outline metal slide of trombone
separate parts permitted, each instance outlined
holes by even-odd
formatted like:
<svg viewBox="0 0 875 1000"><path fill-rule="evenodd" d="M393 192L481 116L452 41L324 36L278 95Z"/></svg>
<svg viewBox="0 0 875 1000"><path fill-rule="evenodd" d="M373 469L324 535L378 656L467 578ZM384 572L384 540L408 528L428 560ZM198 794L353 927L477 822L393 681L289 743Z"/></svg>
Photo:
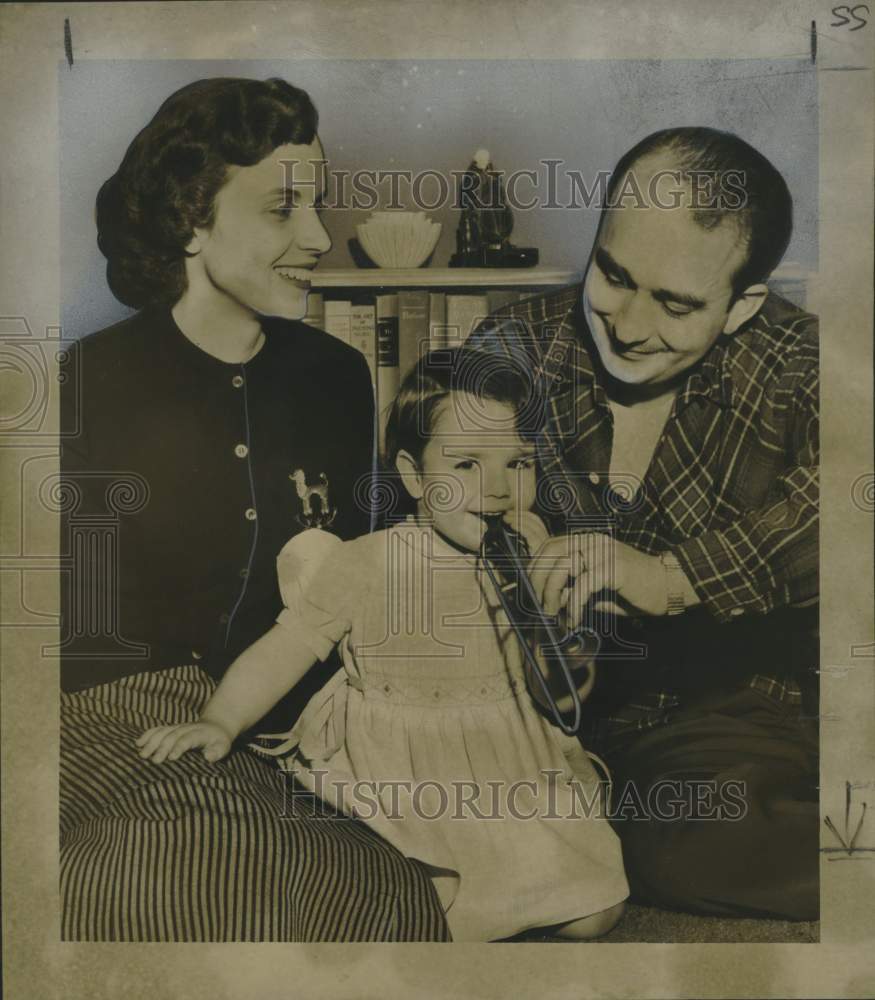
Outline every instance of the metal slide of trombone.
<svg viewBox="0 0 875 1000"><path fill-rule="evenodd" d="M557 725L567 734L576 735L581 723L582 703L565 654L579 651L582 642L579 632L561 636L553 617L548 615L538 601L527 572L530 553L525 538L505 522L501 514L482 516L487 526L481 544L481 558L503 608L519 642L532 676L536 679ZM538 663L534 647L539 632L547 639L540 646L545 659L558 665L573 707L573 723L567 723L549 689L548 683Z"/></svg>

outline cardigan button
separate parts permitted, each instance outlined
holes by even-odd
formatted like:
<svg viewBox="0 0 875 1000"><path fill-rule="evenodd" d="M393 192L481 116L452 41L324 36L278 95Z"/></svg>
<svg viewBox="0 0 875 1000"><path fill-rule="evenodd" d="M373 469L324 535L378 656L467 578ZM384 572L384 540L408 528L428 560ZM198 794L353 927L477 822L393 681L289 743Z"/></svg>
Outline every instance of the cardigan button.
<svg viewBox="0 0 875 1000"><path fill-rule="evenodd" d="M236 457L241 458L245 458L248 454L249 448L244 444L241 443L235 446L234 451Z"/></svg>
<svg viewBox="0 0 875 1000"><path fill-rule="evenodd" d="M252 521L256 520L257 516L257 511L253 508L249 508L245 511L244 515L247 520Z"/></svg>
<svg viewBox="0 0 875 1000"><path fill-rule="evenodd" d="M227 613L222 613L219 617L219 624L226 625L230 620L230 615Z"/></svg>
<svg viewBox="0 0 875 1000"><path fill-rule="evenodd" d="M244 383L243 377L239 375L234 375L231 381L233 387L238 388L242 387Z"/></svg>
<svg viewBox="0 0 875 1000"><path fill-rule="evenodd" d="M600 478L598 474L594 472L590 472L588 476L589 481L593 485L598 485Z"/></svg>

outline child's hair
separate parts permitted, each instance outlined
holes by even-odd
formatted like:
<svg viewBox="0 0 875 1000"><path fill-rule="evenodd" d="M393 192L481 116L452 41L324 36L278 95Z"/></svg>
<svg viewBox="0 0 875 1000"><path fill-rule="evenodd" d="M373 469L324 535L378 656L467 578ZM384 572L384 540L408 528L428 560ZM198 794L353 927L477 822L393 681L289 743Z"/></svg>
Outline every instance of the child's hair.
<svg viewBox="0 0 875 1000"><path fill-rule="evenodd" d="M523 438L534 439L543 426L543 405L534 376L514 358L469 347L433 350L424 355L403 381L387 421L385 459L387 468L394 471L397 454L404 449L418 463L432 433L439 408L454 393L465 393L477 400L490 400L507 404L516 412L515 430ZM497 430L483 422L483 430ZM467 415L478 419L476 413Z"/></svg>

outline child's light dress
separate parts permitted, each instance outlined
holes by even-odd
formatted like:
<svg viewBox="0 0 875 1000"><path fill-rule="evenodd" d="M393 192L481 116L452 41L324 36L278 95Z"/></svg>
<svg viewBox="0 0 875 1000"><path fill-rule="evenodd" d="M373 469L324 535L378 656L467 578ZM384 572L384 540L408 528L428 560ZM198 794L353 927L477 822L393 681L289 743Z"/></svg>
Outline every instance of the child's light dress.
<svg viewBox="0 0 875 1000"><path fill-rule="evenodd" d="M312 700L278 750L302 784L336 807L362 819L402 852L428 865L455 941L487 941L511 936L529 928L574 920L611 907L628 896L619 843L606 818L598 775L580 744L547 721L534 706L525 684L522 653L476 555L460 553L431 529L410 521L384 531L336 545L307 585L300 587L292 561L280 555L278 567L285 608L278 620L293 642L302 642L323 660L339 641L344 666Z"/></svg>

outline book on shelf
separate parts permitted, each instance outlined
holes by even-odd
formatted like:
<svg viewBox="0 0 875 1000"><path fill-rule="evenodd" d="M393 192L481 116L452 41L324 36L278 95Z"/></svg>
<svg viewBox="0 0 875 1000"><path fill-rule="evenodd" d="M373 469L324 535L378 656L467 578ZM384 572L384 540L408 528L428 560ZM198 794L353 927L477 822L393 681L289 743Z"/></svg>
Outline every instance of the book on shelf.
<svg viewBox="0 0 875 1000"><path fill-rule="evenodd" d="M491 314L506 306L516 304L522 300L523 296L519 291L511 289L496 289L487 291L487 297L489 312Z"/></svg>
<svg viewBox="0 0 875 1000"><path fill-rule="evenodd" d="M350 344L350 328L352 304L351 300L324 300L324 330L346 343Z"/></svg>
<svg viewBox="0 0 875 1000"><path fill-rule="evenodd" d="M398 294L398 330L399 382L403 382L404 378L414 367L422 354L428 350L429 340L429 294L427 290L401 290Z"/></svg>
<svg viewBox="0 0 875 1000"><path fill-rule="evenodd" d="M310 291L308 295L307 302L307 311L305 316L303 322L320 330L324 329L324 294Z"/></svg>
<svg viewBox="0 0 875 1000"><path fill-rule="evenodd" d="M429 297L429 350L436 350L447 346L446 325L446 294L442 292L430 292Z"/></svg>
<svg viewBox="0 0 875 1000"><path fill-rule="evenodd" d="M377 375L376 311L374 303L353 302L350 315L350 344L361 352L368 363L372 384L376 393Z"/></svg>
<svg viewBox="0 0 875 1000"><path fill-rule="evenodd" d="M389 410L398 392L400 383L399 370L399 335L398 294L393 294L377 295L375 303L377 363L377 383L376 404L379 417L378 426L379 451L382 456L385 452L385 431Z"/></svg>
<svg viewBox="0 0 875 1000"><path fill-rule="evenodd" d="M487 294L447 294L446 299L446 347L460 347L467 339L477 324L488 316L490 311Z"/></svg>

